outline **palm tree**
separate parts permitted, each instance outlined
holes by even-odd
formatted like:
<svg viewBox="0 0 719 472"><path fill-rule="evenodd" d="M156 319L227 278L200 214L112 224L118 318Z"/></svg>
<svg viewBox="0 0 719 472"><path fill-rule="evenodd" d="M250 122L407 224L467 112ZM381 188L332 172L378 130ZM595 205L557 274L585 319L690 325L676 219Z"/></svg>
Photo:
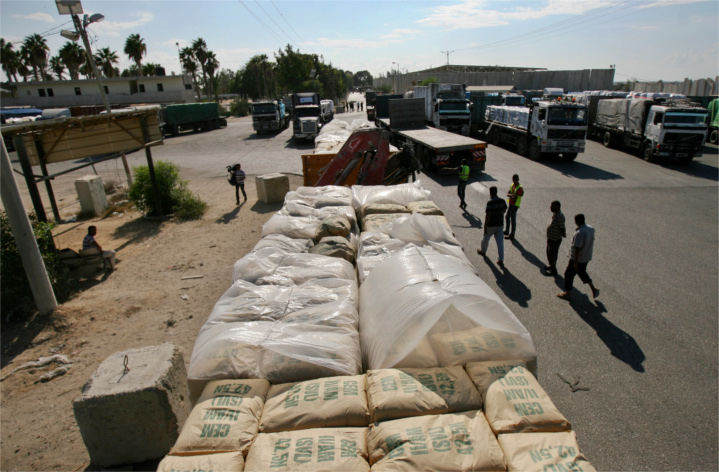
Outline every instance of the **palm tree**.
<svg viewBox="0 0 719 472"><path fill-rule="evenodd" d="M67 42L59 51L59 55L62 61L67 68L72 80L78 80L79 76L79 69L85 61L86 55L84 49L74 42Z"/></svg>
<svg viewBox="0 0 719 472"><path fill-rule="evenodd" d="M191 47L193 51L194 55L196 59L200 64L201 70L203 77L203 82L205 90L207 96L207 76L206 72L207 52L208 52L207 47L205 40L201 38L196 38L198 39L194 40Z"/></svg>
<svg viewBox="0 0 719 472"><path fill-rule="evenodd" d="M190 47L186 47L181 50L180 54L180 58L183 68L185 72L191 75L194 87L198 94L198 98L202 99L201 98L200 90L197 84L197 78L198 64L195 58L193 49Z"/></svg>
<svg viewBox="0 0 719 472"><path fill-rule="evenodd" d="M207 60L205 66L207 73L209 77L209 92L208 96L212 96L214 93L214 77L215 73L220 66L219 62L216 57L214 52L208 50L207 55Z"/></svg>
<svg viewBox="0 0 719 472"><path fill-rule="evenodd" d="M26 37L24 41L23 46L26 50L29 63L32 67L35 80L45 79L46 71L45 73L47 59L49 48L47 45L47 41L40 34L33 34Z"/></svg>
<svg viewBox="0 0 719 472"><path fill-rule="evenodd" d="M143 38L141 38L139 34L131 34L126 40L124 50L125 54L127 54L130 59L134 61L141 76L142 76L141 58L147 54L147 48Z"/></svg>
<svg viewBox="0 0 719 472"><path fill-rule="evenodd" d="M17 51L15 51L12 43L6 42L4 38L0 38L0 60L3 69L6 73L8 80L12 77L14 82L18 82L17 77L19 62L19 56Z"/></svg>
<svg viewBox="0 0 719 472"><path fill-rule="evenodd" d="M111 51L109 47L105 47L98 50L95 56L96 63L104 77L111 78L115 76L115 71L114 64L117 64L119 60L115 51Z"/></svg>
<svg viewBox="0 0 719 472"><path fill-rule="evenodd" d="M57 55L50 58L49 63L50 70L58 76L58 80L63 80L63 73L65 69L65 65L59 55Z"/></svg>

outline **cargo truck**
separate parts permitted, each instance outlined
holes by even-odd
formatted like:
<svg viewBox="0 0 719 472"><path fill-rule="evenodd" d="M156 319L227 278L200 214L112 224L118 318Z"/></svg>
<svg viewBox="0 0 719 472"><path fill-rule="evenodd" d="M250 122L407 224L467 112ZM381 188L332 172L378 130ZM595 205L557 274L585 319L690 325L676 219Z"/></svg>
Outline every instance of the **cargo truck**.
<svg viewBox="0 0 719 472"><path fill-rule="evenodd" d="M471 117L470 136L478 136L482 130L479 127L484 121L487 106L492 105L517 106L525 107L526 103L526 98L520 94L489 94L483 93L467 92L468 99L470 102Z"/></svg>
<svg viewBox="0 0 719 472"><path fill-rule="evenodd" d="M323 124L332 121L334 114L334 104L332 100L320 100L321 118Z"/></svg>
<svg viewBox="0 0 719 472"><path fill-rule="evenodd" d="M376 122L378 127L389 131L392 144L399 148L410 148L416 157L425 169L436 169L441 173L443 168L450 167L458 167L463 159L467 159L470 168L484 172L485 168L487 142L463 136L436 128L426 126L424 118L424 98L392 99L387 102L390 118L378 118Z"/></svg>
<svg viewBox="0 0 719 472"><path fill-rule="evenodd" d="M425 119L428 124L442 130L453 132L468 136L471 128L471 120L470 101L466 99L466 87L462 84L438 84L434 83L427 86L414 86L414 98L423 98L425 102Z"/></svg>
<svg viewBox="0 0 719 472"><path fill-rule="evenodd" d="M173 136L178 136L179 132L191 129L195 131L202 130L212 130L217 129L222 126L227 126L226 120L220 116L219 110L219 106L217 102L202 103L170 104L160 110L160 128L164 136L170 134Z"/></svg>
<svg viewBox="0 0 719 472"><path fill-rule="evenodd" d="M322 125L320 102L320 97L318 93L308 92L304 93L296 93L292 95L293 111L293 137L296 139L313 139L318 135Z"/></svg>
<svg viewBox="0 0 719 472"><path fill-rule="evenodd" d="M707 122L708 126L708 141L713 144L719 144L719 99L713 99L709 104L707 108L708 112L708 118Z"/></svg>
<svg viewBox="0 0 719 472"><path fill-rule="evenodd" d="M274 100L264 100L252 103L252 120L254 130L259 134L265 131L278 131L286 129L289 125L290 118L284 102L280 99Z"/></svg>
<svg viewBox="0 0 719 472"><path fill-rule="evenodd" d="M598 101L596 117L590 124L590 134L600 139L605 147L614 147L622 145L639 150L640 156L650 162L656 161L658 157L669 157L676 158L683 163L690 163L694 157L701 156L707 135L707 110L687 100L627 98L629 99L608 99Z"/></svg>
<svg viewBox="0 0 719 472"><path fill-rule="evenodd" d="M375 113L375 102L377 93L373 91L369 91L365 93L365 101L367 117L367 121L374 122L376 118Z"/></svg>
<svg viewBox="0 0 719 472"><path fill-rule="evenodd" d="M568 161L575 160L579 152L584 152L587 132L587 106L568 100L558 100L556 101L541 101L533 102L524 107L517 107L494 105L487 106L483 120L478 127L485 134L492 145L499 146L502 142L516 146L518 154L537 160L549 155L561 155L562 159Z"/></svg>

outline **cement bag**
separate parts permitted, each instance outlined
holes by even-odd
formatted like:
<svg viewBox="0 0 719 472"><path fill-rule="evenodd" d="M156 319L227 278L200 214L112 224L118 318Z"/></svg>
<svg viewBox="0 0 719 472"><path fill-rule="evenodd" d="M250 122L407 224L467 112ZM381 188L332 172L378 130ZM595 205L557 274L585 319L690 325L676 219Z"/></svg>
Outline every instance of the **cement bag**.
<svg viewBox="0 0 719 472"><path fill-rule="evenodd" d="M262 238L272 234L280 234L297 239L311 239L315 237L320 220L314 217L305 217L287 216L279 214L275 214L263 225Z"/></svg>
<svg viewBox="0 0 719 472"><path fill-rule="evenodd" d="M268 390L270 386L268 380L259 379L255 380L224 380L214 381L207 384L185 423L179 436L170 454L175 455L184 455L205 454L211 452L222 452L239 451L246 454L250 444L258 432L259 422Z"/></svg>
<svg viewBox="0 0 719 472"><path fill-rule="evenodd" d="M355 185L351 187L352 197L352 205L357 211L364 205L370 203L386 203L397 204L406 206L411 202L429 200L430 195L430 191L423 189L419 180L411 183L388 186L369 186Z"/></svg>
<svg viewBox="0 0 719 472"><path fill-rule="evenodd" d="M352 206L352 190L347 187L330 185L319 187L300 187L293 191L286 193L284 204L286 205L291 202L295 202L315 208L320 208L328 206Z"/></svg>
<svg viewBox="0 0 719 472"><path fill-rule="evenodd" d="M361 373L361 368L358 333L355 329L346 326L336 327L295 323L278 323L260 321L214 324L205 325L200 331L195 343L188 371L188 382L193 400L207 381L221 379L262 378L274 383L288 383L338 375L356 375Z"/></svg>
<svg viewBox="0 0 719 472"><path fill-rule="evenodd" d="M356 258L356 251L351 242L344 237L338 236L329 236L327 237L323 237L320 242L313 247L309 252L312 254L318 254L342 259L354 265Z"/></svg>
<svg viewBox="0 0 719 472"><path fill-rule="evenodd" d="M393 369L371 370L367 372L367 399L370 410L370 419L372 423L389 420L409 417L460 412L481 409L480 395L462 366L453 367L422 369Z"/></svg>
<svg viewBox="0 0 719 472"><path fill-rule="evenodd" d="M203 471L224 472L242 472L244 469L244 459L242 453L234 452L223 453L189 456L174 456L168 455L160 462L157 468L157 472L199 472Z"/></svg>
<svg viewBox="0 0 719 472"><path fill-rule="evenodd" d="M407 208L410 213L418 213L426 215L445 215L433 201L419 201L408 203Z"/></svg>
<svg viewBox="0 0 719 472"><path fill-rule="evenodd" d="M596 470L580 451L573 431L552 433L539 433L499 434L498 442L503 451L508 464L509 472L573 471L596 472Z"/></svg>
<svg viewBox="0 0 719 472"><path fill-rule="evenodd" d="M229 323L241 321L267 321L302 322L335 326L346 324L356 327L358 322L358 288L354 281L339 279L315 279L298 285L290 286L268 285L257 285L241 280L236 281L222 296L215 305L206 323L207 324Z"/></svg>
<svg viewBox="0 0 719 472"><path fill-rule="evenodd" d="M349 237L352 227L350 222L345 216L337 215L323 219L320 223L315 238L318 241L325 237L334 236L339 236L346 239Z"/></svg>
<svg viewBox="0 0 719 472"><path fill-rule="evenodd" d="M387 203L369 203L361 206L358 212L361 219L363 219L369 215L376 214L386 214L405 213L409 213L407 206L403 205Z"/></svg>
<svg viewBox="0 0 719 472"><path fill-rule="evenodd" d="M396 220L404 221L411 215L407 213L395 213L393 214L375 214L369 215L362 219L362 231L367 232L378 231L385 232L389 224Z"/></svg>
<svg viewBox="0 0 719 472"><path fill-rule="evenodd" d="M424 338L429 340L439 362L435 367L457 365L472 361L519 359L535 362L536 354L530 335L496 293L471 270L453 257L441 254L432 249L410 247L395 254L376 266L360 287L360 320L363 362L367 369L391 368L403 361ZM506 343L488 351L483 345L471 346L469 353L457 350L455 343L460 342L462 333L480 327L497 337L512 339L512 344ZM419 367L403 363L407 367Z"/></svg>
<svg viewBox="0 0 719 472"><path fill-rule="evenodd" d="M316 218L321 221L326 218L337 216L342 216L349 220L351 227L351 232L357 234L359 233L356 213L353 207L349 206L328 206L316 208L294 201L286 203L278 212L278 214L288 216L311 217Z"/></svg>
<svg viewBox="0 0 719 472"><path fill-rule="evenodd" d="M315 380L270 386L260 424L260 431L264 433L319 428L344 427L366 427L369 423L369 416L364 375L322 378Z"/></svg>
<svg viewBox="0 0 719 472"><path fill-rule="evenodd" d="M370 271L378 264L393 254L407 247L409 245L402 240L391 238L388 234L380 232L364 232L360 234L356 262L359 282L363 283Z"/></svg>
<svg viewBox="0 0 719 472"><path fill-rule="evenodd" d="M467 373L480 391L483 400L485 414L494 433L545 432L558 432L571 430L571 425L559 411L531 372L527 370L522 362L483 362L466 364Z"/></svg>
<svg viewBox="0 0 719 472"><path fill-rule="evenodd" d="M233 281L243 280L260 285L268 284L281 285L291 285L300 284L312 279L335 278L356 281L356 273L353 265L345 260L316 254L282 254L265 249L254 253L248 254L234 264L233 273Z"/></svg>
<svg viewBox="0 0 719 472"><path fill-rule="evenodd" d="M290 253L299 253L306 252L314 245L312 239L296 239L280 234L270 234L260 240L255 246L251 252L255 252L267 248L272 248L278 250L275 252Z"/></svg>
<svg viewBox="0 0 719 472"><path fill-rule="evenodd" d="M373 471L493 471L506 470L506 463L501 450L481 410L461 413L417 417L394 420L370 425L367 441Z"/></svg>
<svg viewBox="0 0 719 472"><path fill-rule="evenodd" d="M269 433L260 433L249 450L244 471L253 472L279 471L284 472L338 472L369 471L367 457L366 428L323 428L296 431Z"/></svg>

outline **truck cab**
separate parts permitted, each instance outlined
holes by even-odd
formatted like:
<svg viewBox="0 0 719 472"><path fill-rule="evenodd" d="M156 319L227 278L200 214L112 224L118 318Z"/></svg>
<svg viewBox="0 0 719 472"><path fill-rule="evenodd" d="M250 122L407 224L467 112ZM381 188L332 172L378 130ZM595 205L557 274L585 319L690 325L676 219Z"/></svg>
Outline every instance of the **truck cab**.
<svg viewBox="0 0 719 472"><path fill-rule="evenodd" d="M587 129L587 106L572 102L564 101L539 101L530 105L530 132L539 145L539 152L556 153L561 153L565 156L572 156L576 157L576 153L584 152Z"/></svg>
<svg viewBox="0 0 719 472"><path fill-rule="evenodd" d="M293 129L295 138L302 139L312 139L318 135L322 125L320 105L300 105L299 106L295 106L294 111L295 116Z"/></svg>
<svg viewBox="0 0 719 472"><path fill-rule="evenodd" d="M440 99L435 100L435 111L433 123L436 128L446 131L454 132L466 136L470 136L471 118L470 101L465 99Z"/></svg>
<svg viewBox="0 0 719 472"><path fill-rule="evenodd" d="M285 104L282 100L266 100L252 103L252 118L254 130L259 134L265 131L278 131L287 127L288 123L288 119Z"/></svg>
<svg viewBox="0 0 719 472"><path fill-rule="evenodd" d="M334 115L334 104L332 100L321 100L320 105L321 111L321 115L322 123L328 123L333 119Z"/></svg>
<svg viewBox="0 0 719 472"><path fill-rule="evenodd" d="M647 115L647 119L644 131L644 135L646 140L641 152L646 153L650 152L655 156L676 157L682 160L690 161L693 157L700 156L703 150L707 133L707 110L699 107L675 107L656 105L652 105Z"/></svg>
<svg viewBox="0 0 719 472"><path fill-rule="evenodd" d="M526 106L526 96L519 94L510 93L508 94L500 94L501 101L502 106Z"/></svg>

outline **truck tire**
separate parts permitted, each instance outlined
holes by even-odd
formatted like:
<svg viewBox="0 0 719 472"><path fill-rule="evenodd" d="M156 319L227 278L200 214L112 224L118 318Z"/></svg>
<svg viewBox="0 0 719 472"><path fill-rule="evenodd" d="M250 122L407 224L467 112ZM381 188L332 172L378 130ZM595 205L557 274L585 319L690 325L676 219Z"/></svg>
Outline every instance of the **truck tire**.
<svg viewBox="0 0 719 472"><path fill-rule="evenodd" d="M541 150L538 142L536 139L532 139L529 144L528 156L531 160L535 161L539 161L542 156Z"/></svg>
<svg viewBox="0 0 719 472"><path fill-rule="evenodd" d="M528 152L528 147L527 138L526 136L522 136L518 139L517 144L517 151L520 156L525 157L526 157Z"/></svg>
<svg viewBox="0 0 719 472"><path fill-rule="evenodd" d="M491 144L498 147L500 144L500 134L498 129L494 128L491 133Z"/></svg>
<svg viewBox="0 0 719 472"><path fill-rule="evenodd" d="M613 148L614 146L614 140L612 135L610 131L605 131L602 142L603 142L604 147L609 148Z"/></svg>
<svg viewBox="0 0 719 472"><path fill-rule="evenodd" d="M647 141L642 144L640 152L641 152L641 157L648 162L655 162L657 157L653 154L652 150L651 141Z"/></svg>
<svg viewBox="0 0 719 472"><path fill-rule="evenodd" d="M567 161L574 161L578 155L578 153L562 153L562 160Z"/></svg>
<svg viewBox="0 0 719 472"><path fill-rule="evenodd" d="M693 154L688 155L690 156L679 157L678 159L680 163L681 164L685 165L689 165L693 160L694 158Z"/></svg>
<svg viewBox="0 0 719 472"><path fill-rule="evenodd" d="M175 137L179 135L179 129L178 125L172 125L171 128L171 135Z"/></svg>
<svg viewBox="0 0 719 472"><path fill-rule="evenodd" d="M709 141L711 144L715 144L719 143L719 130L715 129L710 131L709 136Z"/></svg>

